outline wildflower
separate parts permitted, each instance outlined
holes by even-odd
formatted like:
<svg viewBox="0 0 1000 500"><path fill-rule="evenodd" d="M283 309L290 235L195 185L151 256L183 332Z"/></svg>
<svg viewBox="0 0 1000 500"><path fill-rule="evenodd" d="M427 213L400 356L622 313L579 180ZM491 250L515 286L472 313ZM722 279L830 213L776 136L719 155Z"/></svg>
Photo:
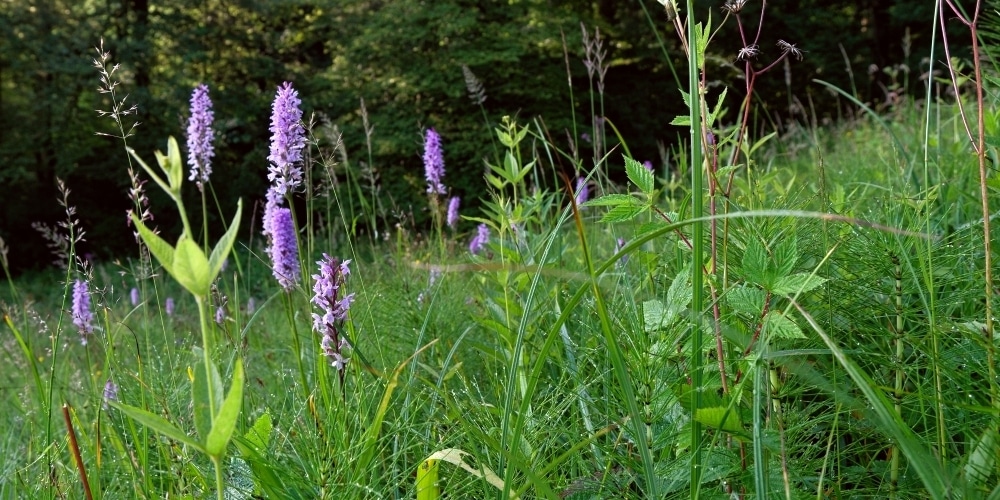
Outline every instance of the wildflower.
<svg viewBox="0 0 1000 500"><path fill-rule="evenodd" d="M109 378L106 382L103 392L103 398L104 402L103 405L104 409L108 409L108 402L114 401L118 401L118 386Z"/></svg>
<svg viewBox="0 0 1000 500"><path fill-rule="evenodd" d="M425 169L425 174L428 184L427 192L435 194L445 194L445 188L441 181L445 174L443 156L440 137L434 129L431 128L427 130L425 138L425 148L423 157Z"/></svg>
<svg viewBox="0 0 1000 500"><path fill-rule="evenodd" d="M165 300L164 309L167 316L172 316L174 312L175 308L175 300L171 297L167 297Z"/></svg>
<svg viewBox="0 0 1000 500"><path fill-rule="evenodd" d="M478 254L485 246L489 240L490 234L489 228L484 222L478 226L476 236L471 241L469 245L469 251L474 255Z"/></svg>
<svg viewBox="0 0 1000 500"><path fill-rule="evenodd" d="M194 180L200 189L203 189L203 184L208 182L211 171L211 160L214 156L213 144L214 134L212 127L214 116L212 109L212 103L209 97L209 88L203 84L195 88L190 99L190 116L187 129L188 164L191 168L189 180Z"/></svg>
<svg viewBox="0 0 1000 500"><path fill-rule="evenodd" d="M459 218L459 212L460 198L457 196L450 198L448 207L446 221L447 219L447 225L452 228L456 228Z"/></svg>
<svg viewBox="0 0 1000 500"><path fill-rule="evenodd" d="M218 325L222 325L224 322L226 317L224 308L222 306L218 306L215 315L215 320Z"/></svg>
<svg viewBox="0 0 1000 500"><path fill-rule="evenodd" d="M273 265L272 270L274 276L285 290L290 291L298 281L299 268L297 242L290 209L280 206L272 200L268 200L264 210L263 231L268 239L268 245L267 252L271 259Z"/></svg>
<svg viewBox="0 0 1000 500"><path fill-rule="evenodd" d="M343 371L350 359L343 356L342 350L350 345L341 337L337 326L346 319L348 310L354 298L354 293L342 297L341 288L350 272L348 265L350 260L339 262L334 258L324 253L323 259L317 262L319 266L319 274L313 275L315 281L314 288L314 295L311 302L318 307L322 314L313 313L313 328L315 332L322 336L321 347L324 353L331 360L331 365L339 371Z"/></svg>
<svg viewBox="0 0 1000 500"><path fill-rule="evenodd" d="M140 293L138 289L139 288L133 287L130 292L130 297L131 303L133 306L137 306L140 300Z"/></svg>
<svg viewBox="0 0 1000 500"><path fill-rule="evenodd" d="M651 172L652 172L654 171L654 167L652 162L648 160L647 160L643 162L643 167L647 170Z"/></svg>
<svg viewBox="0 0 1000 500"><path fill-rule="evenodd" d="M291 82L285 82L278 90L272 106L272 114L270 130L272 137L268 159L271 164L269 168L268 178L272 183L272 187L278 196L283 196L300 185L302 181L302 171L299 164L302 160L302 151L305 147L305 138L304 129L301 122L302 117L301 104L297 91L293 89Z"/></svg>
<svg viewBox="0 0 1000 500"><path fill-rule="evenodd" d="M80 280L76 280L73 287L72 308L72 314L73 322L77 327L81 335L81 344L86 345L88 341L87 337L93 332L93 315L90 308L90 295L87 282Z"/></svg>
<svg viewBox="0 0 1000 500"><path fill-rule="evenodd" d="M576 204L580 205L586 202L589 198L589 189L587 185L586 179L582 177L577 177L576 184Z"/></svg>

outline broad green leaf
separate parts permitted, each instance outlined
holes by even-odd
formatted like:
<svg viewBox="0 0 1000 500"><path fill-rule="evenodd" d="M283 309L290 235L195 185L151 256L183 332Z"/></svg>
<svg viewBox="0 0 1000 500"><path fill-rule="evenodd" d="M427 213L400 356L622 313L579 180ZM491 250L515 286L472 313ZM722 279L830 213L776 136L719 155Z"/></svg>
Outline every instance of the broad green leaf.
<svg viewBox="0 0 1000 500"><path fill-rule="evenodd" d="M516 182L520 182L532 169L534 166L534 160L523 167L518 173L516 180Z"/></svg>
<svg viewBox="0 0 1000 500"><path fill-rule="evenodd" d="M744 279L749 282L760 285L765 285L768 263L768 256L764 247L759 241L751 240L747 245L743 258L741 268Z"/></svg>
<svg viewBox="0 0 1000 500"><path fill-rule="evenodd" d="M690 268L686 268L680 272L675 277L669 288L666 296L668 307L675 316L688 307L693 298L693 290L690 281Z"/></svg>
<svg viewBox="0 0 1000 500"><path fill-rule="evenodd" d="M726 301L733 310L750 318L758 318L763 311L766 296L765 291L755 286L739 285L730 289L725 295Z"/></svg>
<svg viewBox="0 0 1000 500"><path fill-rule="evenodd" d="M174 253L173 276L181 285L193 294L203 298L208 296L212 280L210 276L209 262L201 248L192 239L181 236Z"/></svg>
<svg viewBox="0 0 1000 500"><path fill-rule="evenodd" d="M625 156L624 158L627 175L630 181L637 186L640 191L647 195L651 195L655 187L653 173L646 169L642 164L631 158Z"/></svg>
<svg viewBox="0 0 1000 500"><path fill-rule="evenodd" d="M209 269L210 267L209 282L214 281L220 272L224 261L231 251L237 234L241 217L242 207L242 199L239 199L237 209L232 222L226 232L216 244L211 253L209 260Z"/></svg>
<svg viewBox="0 0 1000 500"><path fill-rule="evenodd" d="M237 359L233 375L233 380L230 390L217 414L206 442L205 450L209 455L219 457L223 456L236 426L243 402L243 394L244 376L241 359Z"/></svg>
<svg viewBox="0 0 1000 500"><path fill-rule="evenodd" d="M668 315L668 310L664 303L658 300L644 301L642 307L644 321L645 331L650 333L668 326L672 320Z"/></svg>
<svg viewBox="0 0 1000 500"><path fill-rule="evenodd" d="M640 205L622 205L611 208L602 218L600 222L618 222L630 220L645 211L647 207Z"/></svg>
<svg viewBox="0 0 1000 500"><path fill-rule="evenodd" d="M505 131L498 127L495 129L498 138L503 145L508 148L514 148L514 143L510 135Z"/></svg>
<svg viewBox="0 0 1000 500"><path fill-rule="evenodd" d="M776 278L788 276L794 268L799 258L797 248L797 238L793 235L781 238L774 247L774 260L776 267Z"/></svg>
<svg viewBox="0 0 1000 500"><path fill-rule="evenodd" d="M202 440L207 440L212 427L213 417L212 410L218 411L221 406L223 398L223 387L220 375L214 363L210 363L210 373L206 374L206 367L203 358L196 355L197 359L194 364L194 379L192 383L192 399L194 418L196 430Z"/></svg>
<svg viewBox="0 0 1000 500"><path fill-rule="evenodd" d="M589 200L581 205L586 207L593 206L609 206L630 205L637 206L642 205L642 202L638 199L631 195L623 194L608 194L595 199Z"/></svg>
<svg viewBox="0 0 1000 500"><path fill-rule="evenodd" d="M799 326L792 320L779 311L770 311L764 319L763 331L763 335L769 338L800 339L806 338Z"/></svg>
<svg viewBox="0 0 1000 500"><path fill-rule="evenodd" d="M694 419L706 426L732 433L741 434L745 434L745 430L739 420L738 412L734 410L729 410L723 406L698 408L695 413Z"/></svg>
<svg viewBox="0 0 1000 500"><path fill-rule="evenodd" d="M981 436L972 451L969 455L968 460L964 468L966 476L974 485L979 486L986 485L992 474L996 460L996 453L998 441L1000 441L1000 434L996 428L987 428Z"/></svg>
<svg viewBox="0 0 1000 500"><path fill-rule="evenodd" d="M499 190L499 189L503 189L506 183L501 177L487 174L485 177L488 182Z"/></svg>
<svg viewBox="0 0 1000 500"><path fill-rule="evenodd" d="M109 404L123 412L126 416L155 431L171 439L185 444L203 452L205 451L204 447L194 439L172 424L162 417L137 407L126 405L113 401L109 401Z"/></svg>
<svg viewBox="0 0 1000 500"><path fill-rule="evenodd" d="M439 481L439 460L427 459L418 465L416 476L416 483L415 487L417 500L438 500L441 496Z"/></svg>
<svg viewBox="0 0 1000 500"><path fill-rule="evenodd" d="M139 233L142 240L146 244L150 251L167 273L173 276L173 263L175 250L171 245L147 228L137 215L132 214L132 220Z"/></svg>
<svg viewBox="0 0 1000 500"><path fill-rule="evenodd" d="M273 427L272 420L268 412L265 412L258 417L250 430L248 430L244 437L248 443L255 447L258 452L262 453L268 448Z"/></svg>
<svg viewBox="0 0 1000 500"><path fill-rule="evenodd" d="M778 277L771 292L777 295L789 295L807 292L818 287L827 281L827 279L807 273L799 273L788 276Z"/></svg>

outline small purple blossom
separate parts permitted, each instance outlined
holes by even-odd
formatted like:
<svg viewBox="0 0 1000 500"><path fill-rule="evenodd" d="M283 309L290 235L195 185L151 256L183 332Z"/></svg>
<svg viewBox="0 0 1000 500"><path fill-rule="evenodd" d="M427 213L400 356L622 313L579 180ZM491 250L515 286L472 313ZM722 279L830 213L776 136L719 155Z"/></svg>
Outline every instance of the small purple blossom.
<svg viewBox="0 0 1000 500"><path fill-rule="evenodd" d="M268 159L270 163L268 178L272 183L272 188L279 197L293 190L302 183L302 170L299 165L302 161L302 151L306 146L304 128L301 122L302 118L301 103L297 91L293 89L291 82L285 82L278 90L272 106L271 131L272 137Z"/></svg>
<svg viewBox="0 0 1000 500"><path fill-rule="evenodd" d="M187 129L188 164L191 168L189 180L194 180L200 189L208 182L211 171L211 161L214 156L213 142L214 134L212 127L214 115L207 85L202 84L195 88L190 99L190 116Z"/></svg>
<svg viewBox="0 0 1000 500"><path fill-rule="evenodd" d="M297 241L290 209L279 206L269 199L265 207L263 219L263 232L268 239L267 253L271 259L273 274L279 283L286 291L290 291L297 283L299 276L299 269Z"/></svg>
<svg viewBox="0 0 1000 500"><path fill-rule="evenodd" d="M90 295L87 281L76 280L73 287L72 306L72 316L73 322L77 327L81 335L81 344L87 345L88 341L88 336L93 333L93 315L90 308Z"/></svg>
<svg viewBox="0 0 1000 500"><path fill-rule="evenodd" d="M225 310L222 306L218 306L215 315L215 320L218 325L222 325L226 318Z"/></svg>
<svg viewBox="0 0 1000 500"><path fill-rule="evenodd" d="M649 160L647 160L643 162L643 167L647 169L648 171L653 172L654 168L653 163Z"/></svg>
<svg viewBox="0 0 1000 500"><path fill-rule="evenodd" d="M104 409L108 409L108 402L114 401L118 401L118 386L109 378L106 382L103 392L103 405Z"/></svg>
<svg viewBox="0 0 1000 500"><path fill-rule="evenodd" d="M133 306L137 306L139 304L140 300L140 293L138 289L139 288L133 287L130 292L130 299L131 303Z"/></svg>
<svg viewBox="0 0 1000 500"><path fill-rule="evenodd" d="M316 333L322 336L321 347L333 367L342 372L350 359L343 356L342 350L350 345L340 335L338 327L347 317L348 310L354 299L354 294L349 294L345 296L341 293L341 288L350 272L348 265L350 260L339 262L334 258L324 253L322 260L318 261L319 273L312 276L315 281L314 288L314 295L311 301L323 314L313 313L313 328Z"/></svg>
<svg viewBox="0 0 1000 500"><path fill-rule="evenodd" d="M175 308L175 300L171 297L166 297L164 305L164 310L167 316L172 316L174 312Z"/></svg>
<svg viewBox="0 0 1000 500"><path fill-rule="evenodd" d="M576 204L581 205L586 202L589 198L589 190L586 178L582 177L577 177L576 184Z"/></svg>
<svg viewBox="0 0 1000 500"><path fill-rule="evenodd" d="M453 229L455 229L457 225L459 218L459 214L460 198L457 196L453 196L449 201L446 220L447 220L447 225Z"/></svg>
<svg viewBox="0 0 1000 500"><path fill-rule="evenodd" d="M469 251L474 255L478 254L485 246L488 241L489 241L490 233L489 227L484 222L478 226L476 235L474 236L469 245Z"/></svg>
<svg viewBox="0 0 1000 500"><path fill-rule="evenodd" d="M440 136L432 127L426 131L423 158L424 162L426 179L428 183L428 187L427 192L434 194L446 194L445 188L441 181L445 174L444 162Z"/></svg>

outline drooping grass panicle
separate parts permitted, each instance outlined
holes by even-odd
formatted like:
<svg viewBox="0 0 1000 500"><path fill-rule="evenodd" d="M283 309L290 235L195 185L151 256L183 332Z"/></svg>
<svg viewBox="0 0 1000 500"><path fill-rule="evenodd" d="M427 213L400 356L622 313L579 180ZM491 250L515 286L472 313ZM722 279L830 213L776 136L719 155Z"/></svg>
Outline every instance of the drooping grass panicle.
<svg viewBox="0 0 1000 500"><path fill-rule="evenodd" d="M94 329L93 322L94 320L90 304L90 295L88 281L78 279L74 282L71 305L72 309L71 313L73 322L77 328L81 336L81 345L87 345L89 336L93 333Z"/></svg>
<svg viewBox="0 0 1000 500"><path fill-rule="evenodd" d="M442 182L445 173L445 168L440 136L432 127L426 130L423 159L425 168L425 174L428 185L427 192L434 194L442 195L447 192Z"/></svg>
<svg viewBox="0 0 1000 500"><path fill-rule="evenodd" d="M469 97L475 105L483 105L487 98L484 88L482 83L469 68L468 66L463 64L462 67L462 71Z"/></svg>
<svg viewBox="0 0 1000 500"><path fill-rule="evenodd" d="M201 191L208 180L212 171L211 162L215 154L213 146L214 132L212 127L214 119L213 105L209 95L208 85L202 84L195 88L190 99L190 115L187 130L188 165L191 166L189 180L194 180Z"/></svg>
<svg viewBox="0 0 1000 500"><path fill-rule="evenodd" d="M449 201L446 218L447 225L453 229L455 229L459 220L460 197L456 196L452 196Z"/></svg>
<svg viewBox="0 0 1000 500"><path fill-rule="evenodd" d="M71 255L74 251L75 245L85 240L83 237L85 233L82 229L79 221L76 217L76 207L69 204L68 198L70 193L69 189L61 179L57 177L57 187L60 193L59 204L65 209L66 219L57 223L57 228L42 222L34 222L30 225L43 236L56 259L52 262L61 269L66 269L70 263Z"/></svg>
<svg viewBox="0 0 1000 500"><path fill-rule="evenodd" d="M278 195L283 196L301 185L303 177L301 165L306 141L305 132L302 122L301 100L290 82L285 82L278 89L272 105L271 129L272 137L268 159L270 163L268 178L272 182L272 187Z"/></svg>
<svg viewBox="0 0 1000 500"><path fill-rule="evenodd" d="M333 367L340 372L344 370L350 359L344 355L346 349L350 347L346 339L341 336L339 327L347 318L347 313L354 298L354 294L343 295L341 289L350 273L349 267L350 259L339 263L337 259L323 253L323 259L317 262L319 273L313 276L314 282L312 303L322 312L312 314L314 331L321 336L321 348Z"/></svg>

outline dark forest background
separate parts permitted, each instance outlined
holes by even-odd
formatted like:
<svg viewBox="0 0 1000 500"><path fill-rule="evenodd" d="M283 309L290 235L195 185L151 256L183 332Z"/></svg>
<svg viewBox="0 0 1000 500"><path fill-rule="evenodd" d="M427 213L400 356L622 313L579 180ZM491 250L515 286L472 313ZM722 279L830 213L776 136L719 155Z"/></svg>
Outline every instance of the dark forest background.
<svg viewBox="0 0 1000 500"><path fill-rule="evenodd" d="M292 80L303 101L304 114L338 127L353 168L368 163L368 154L359 101L363 98L373 130L372 155L385 204L411 214L418 227L426 222L422 154L422 129L433 126L443 137L448 185L470 207L483 195L483 161L493 153L482 113L469 99L461 66L466 65L485 87L487 120L496 125L507 114L523 122L541 117L555 141L565 147L574 112L578 125L590 123L589 79L582 60L581 22L592 32L599 27L608 54L604 109L638 159L662 162L659 144L674 145L687 131L668 124L676 114L685 113L671 65L683 68L682 52L660 5L656 1L484 0L298 1L207 0L192 2L133 0L4 0L0 18L0 235L10 248L10 264L16 271L44 266L51 262L43 238L30 227L35 220L53 224L66 217L57 202L56 177L66 181L87 239L78 250L103 259L134 254L131 230L125 226L129 184L121 141L95 132L116 133L114 122L94 111L112 107L107 95L98 93L99 75L92 63L101 39L119 67L120 92L138 107L139 126L128 143L149 162L171 134L183 142L190 92L199 82L210 85L217 134L212 185L224 213L231 214L238 196L251 208L265 193L270 105L279 83ZM787 128L789 124L843 119L850 105L811 80L828 80L874 106L882 106L889 92L922 94L931 38L933 3L898 0L776 0L767 3L761 61L778 55L777 40L793 42L806 56L759 79L758 129ZM715 91L728 86L730 116L742 98L743 80L734 60L741 46L734 22L724 26L710 48L709 78ZM173 206L149 184L154 223L169 236L177 234ZM722 21L721 1L699 2L698 18ZM760 3L751 0L743 12L755 30ZM563 39L567 51L575 101L571 104ZM197 189L186 191L196 208ZM966 34L952 46L967 46Z"/></svg>

